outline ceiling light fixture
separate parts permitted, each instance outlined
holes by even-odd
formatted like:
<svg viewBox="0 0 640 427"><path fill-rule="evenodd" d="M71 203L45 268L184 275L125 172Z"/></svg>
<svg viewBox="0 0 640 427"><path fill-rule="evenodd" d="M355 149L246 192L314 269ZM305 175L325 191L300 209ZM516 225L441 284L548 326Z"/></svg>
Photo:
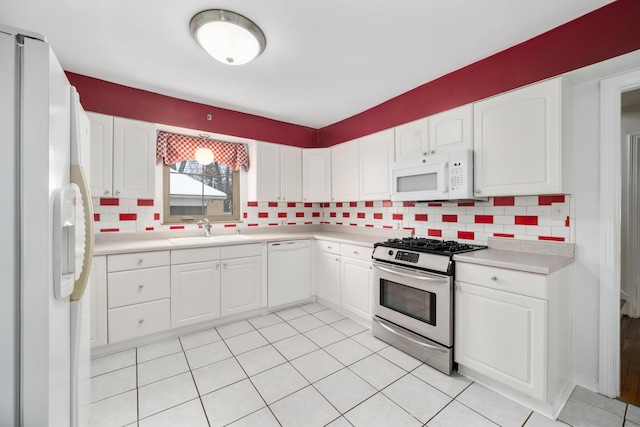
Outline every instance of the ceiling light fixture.
<svg viewBox="0 0 640 427"><path fill-rule="evenodd" d="M266 45L266 38L258 26L246 17L230 11L218 9L201 11L190 20L190 30L192 35L201 47L217 60L223 63L231 65L241 65L249 62L262 53Z"/></svg>

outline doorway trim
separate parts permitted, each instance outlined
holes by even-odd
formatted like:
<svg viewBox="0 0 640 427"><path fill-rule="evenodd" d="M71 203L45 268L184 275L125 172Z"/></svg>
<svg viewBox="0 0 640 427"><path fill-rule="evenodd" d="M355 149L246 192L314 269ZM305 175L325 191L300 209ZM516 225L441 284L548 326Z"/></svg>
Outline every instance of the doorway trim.
<svg viewBox="0 0 640 427"><path fill-rule="evenodd" d="M621 93L640 88L640 69L601 81L600 88L601 92L600 107L601 124L600 133L600 271L599 279L600 293L599 334L599 393L615 399L620 393L620 314L621 238L621 135L620 131L621 115Z"/></svg>

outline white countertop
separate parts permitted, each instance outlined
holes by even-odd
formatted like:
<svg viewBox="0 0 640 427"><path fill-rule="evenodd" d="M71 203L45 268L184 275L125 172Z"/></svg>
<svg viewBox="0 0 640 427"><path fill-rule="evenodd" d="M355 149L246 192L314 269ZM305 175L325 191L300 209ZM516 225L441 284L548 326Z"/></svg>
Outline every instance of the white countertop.
<svg viewBox="0 0 640 427"><path fill-rule="evenodd" d="M549 274L570 264L574 261L573 244L516 240L496 239L490 238L487 249L454 255L455 261L491 266L541 274Z"/></svg>

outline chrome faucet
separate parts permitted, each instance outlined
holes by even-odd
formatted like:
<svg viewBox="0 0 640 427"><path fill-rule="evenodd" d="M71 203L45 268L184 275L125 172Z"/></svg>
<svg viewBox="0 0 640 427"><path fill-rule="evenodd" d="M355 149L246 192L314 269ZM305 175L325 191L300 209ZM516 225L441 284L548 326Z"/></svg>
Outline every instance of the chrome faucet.
<svg viewBox="0 0 640 427"><path fill-rule="evenodd" d="M206 237L210 237L211 235L211 228L212 224L210 222L207 218L203 218L205 219L203 220L198 221L197 225L200 227L204 228L204 236Z"/></svg>

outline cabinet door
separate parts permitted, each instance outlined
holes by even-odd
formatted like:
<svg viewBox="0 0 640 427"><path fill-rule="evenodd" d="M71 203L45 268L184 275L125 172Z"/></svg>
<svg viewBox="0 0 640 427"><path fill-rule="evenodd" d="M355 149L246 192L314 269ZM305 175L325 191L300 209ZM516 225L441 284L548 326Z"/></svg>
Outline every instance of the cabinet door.
<svg viewBox="0 0 640 427"><path fill-rule="evenodd" d="M90 297L90 316L91 320L90 335L90 341L91 347L101 346L107 344L107 280L106 256L94 256L92 261L89 279Z"/></svg>
<svg viewBox="0 0 640 427"><path fill-rule="evenodd" d="M359 185L359 200L388 200L391 196L391 188L390 167L393 162L394 154L394 133L393 129L380 132L364 137L359 140L359 170L360 174Z"/></svg>
<svg viewBox="0 0 640 427"><path fill-rule="evenodd" d="M455 362L474 370L538 400L545 400L547 363L546 364L547 345L547 302L536 298L527 297L456 281L455 310Z"/></svg>
<svg viewBox="0 0 640 427"><path fill-rule="evenodd" d="M329 202L331 199L331 153L330 148L322 148L318 149L303 149L303 201L308 202Z"/></svg>
<svg viewBox="0 0 640 427"><path fill-rule="evenodd" d="M291 202L302 202L302 149L296 147L280 146L280 190L281 200Z"/></svg>
<svg viewBox="0 0 640 427"><path fill-rule="evenodd" d="M198 263L171 266L171 324L173 328L220 317L220 261L211 261Z"/></svg>
<svg viewBox="0 0 640 427"><path fill-rule="evenodd" d="M87 113L90 120L90 141L91 146L90 153L90 182L91 192L94 197L112 197L112 171L113 167L112 163L113 155L113 117L96 113Z"/></svg>
<svg viewBox="0 0 640 427"><path fill-rule="evenodd" d="M429 155L429 118L424 118L395 127L395 161L397 162L419 158Z"/></svg>
<svg viewBox="0 0 640 427"><path fill-rule="evenodd" d="M251 154L255 154L255 165L252 166L248 175L249 183L249 199L257 201L275 201L280 200L280 147L275 144L257 142L255 146L255 151L251 150Z"/></svg>
<svg viewBox="0 0 640 427"><path fill-rule="evenodd" d="M321 252L320 257L318 292L320 297L340 307L340 285L341 281L340 260L340 256L326 252Z"/></svg>
<svg viewBox="0 0 640 427"><path fill-rule="evenodd" d="M474 145L475 157L474 179L477 195L485 196L517 195L558 193L562 191L562 122L561 118L562 110L561 101L562 83L561 79L554 79L491 98L474 104Z"/></svg>
<svg viewBox="0 0 640 427"><path fill-rule="evenodd" d="M463 106L439 113L429 117L429 135L430 149L436 153L440 153L463 149L473 149L473 128L472 124L473 118L473 108L471 103Z"/></svg>
<svg viewBox="0 0 640 427"><path fill-rule="evenodd" d="M226 316L240 313L262 307L261 280L261 256L222 260L221 283L221 315Z"/></svg>
<svg viewBox="0 0 640 427"><path fill-rule="evenodd" d="M359 164L358 159L358 140L354 140L336 145L331 148L331 200L336 202L343 201L354 201L358 199Z"/></svg>
<svg viewBox="0 0 640 427"><path fill-rule="evenodd" d="M343 257L342 262L341 287L341 301L342 307L366 318L371 318L371 294L372 290L371 275L372 262Z"/></svg>
<svg viewBox="0 0 640 427"><path fill-rule="evenodd" d="M128 198L146 198L153 199L155 194L155 157L156 135L155 126L150 123L115 117L114 122L113 153L113 192L115 197Z"/></svg>

